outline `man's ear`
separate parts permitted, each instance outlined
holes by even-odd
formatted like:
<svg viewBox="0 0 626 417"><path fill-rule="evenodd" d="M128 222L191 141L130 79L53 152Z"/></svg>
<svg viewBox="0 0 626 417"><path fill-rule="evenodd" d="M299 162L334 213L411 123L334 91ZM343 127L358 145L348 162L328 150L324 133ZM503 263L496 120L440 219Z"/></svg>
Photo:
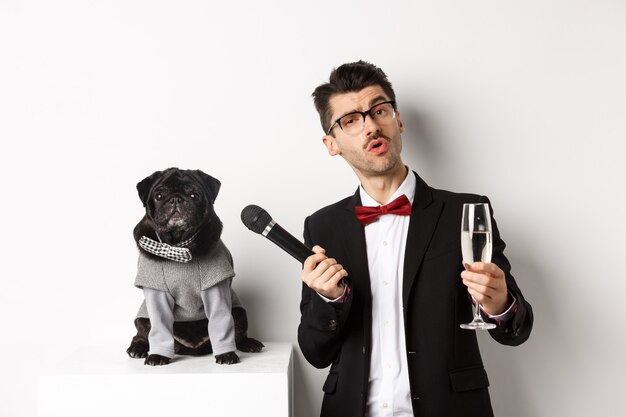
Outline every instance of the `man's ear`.
<svg viewBox="0 0 626 417"><path fill-rule="evenodd" d="M399 128L401 133L404 133L405 129L403 124L400 118L400 112L398 111L396 111L396 120L397 118Z"/></svg>
<svg viewBox="0 0 626 417"><path fill-rule="evenodd" d="M334 137L330 135L327 135L323 136L322 140L328 151L329 155L334 156L341 154L340 150Z"/></svg>

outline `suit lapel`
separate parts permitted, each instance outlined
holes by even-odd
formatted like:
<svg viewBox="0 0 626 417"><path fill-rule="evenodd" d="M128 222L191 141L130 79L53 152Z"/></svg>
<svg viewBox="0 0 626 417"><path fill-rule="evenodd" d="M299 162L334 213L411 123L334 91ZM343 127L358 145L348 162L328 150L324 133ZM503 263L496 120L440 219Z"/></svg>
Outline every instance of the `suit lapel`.
<svg viewBox="0 0 626 417"><path fill-rule="evenodd" d="M350 269L353 271L347 270L353 279L359 279L358 286L368 293L370 292L370 283L364 227L357 221L354 211L354 207L361 204L358 188L356 193L346 201L346 205L338 213L337 225L342 234L342 240L343 248L347 255L346 259L350 260Z"/></svg>
<svg viewBox="0 0 626 417"><path fill-rule="evenodd" d="M417 179L416 190L408 232L405 252L402 297L404 306L408 305L408 297L436 226L442 209L442 202L433 202L431 190L423 180L416 174Z"/></svg>

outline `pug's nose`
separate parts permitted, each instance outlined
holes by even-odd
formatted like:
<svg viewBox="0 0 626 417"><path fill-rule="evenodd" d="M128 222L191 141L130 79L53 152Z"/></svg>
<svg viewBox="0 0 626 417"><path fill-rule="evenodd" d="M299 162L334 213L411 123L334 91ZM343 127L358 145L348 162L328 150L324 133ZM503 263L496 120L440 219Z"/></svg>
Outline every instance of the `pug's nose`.
<svg viewBox="0 0 626 417"><path fill-rule="evenodd" d="M174 196L170 198L169 203L172 204L182 203L184 201L182 197L180 196Z"/></svg>

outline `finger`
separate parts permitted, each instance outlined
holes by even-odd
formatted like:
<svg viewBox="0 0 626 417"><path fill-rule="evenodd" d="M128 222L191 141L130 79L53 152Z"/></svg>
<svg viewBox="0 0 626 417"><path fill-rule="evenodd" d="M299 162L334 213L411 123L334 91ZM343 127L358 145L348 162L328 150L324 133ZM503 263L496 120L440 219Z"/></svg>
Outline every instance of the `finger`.
<svg viewBox="0 0 626 417"><path fill-rule="evenodd" d="M503 272L502 275L494 274L480 270L481 271L473 270L467 271L462 271L460 275L464 279L482 284L490 287L495 288L501 287L506 285L506 281Z"/></svg>
<svg viewBox="0 0 626 417"><path fill-rule="evenodd" d="M470 267L470 271L491 275L495 277L504 277L504 272L496 264L492 263L478 262L474 262Z"/></svg>
<svg viewBox="0 0 626 417"><path fill-rule="evenodd" d="M465 280L463 280L463 284L469 289L467 290L471 290L476 293L482 294L482 295L491 297L496 291L492 288L484 285L469 281Z"/></svg>
<svg viewBox="0 0 626 417"><path fill-rule="evenodd" d="M322 261L316 268L317 276L315 280L320 286L323 285L333 277L333 276L344 268L333 258L329 258Z"/></svg>
<svg viewBox="0 0 626 417"><path fill-rule="evenodd" d="M340 266L335 265L329 269L341 268L336 272L327 278L328 279L323 282L321 286L321 290L327 292L331 292L336 291L337 287L343 287L343 285L340 285L342 279L347 276L347 271Z"/></svg>
<svg viewBox="0 0 626 417"><path fill-rule="evenodd" d="M318 245L314 245L316 246L313 246L312 251L315 253L321 253L325 254L325 249Z"/></svg>
<svg viewBox="0 0 626 417"><path fill-rule="evenodd" d="M320 261L313 265L312 269L302 272L303 280L308 286L312 288L317 287L323 284L332 274L328 275L327 270L338 262L333 258L325 258L325 255L321 254L311 255L311 261L319 260ZM315 259L319 256L322 259Z"/></svg>
<svg viewBox="0 0 626 417"><path fill-rule="evenodd" d="M490 287L463 280L463 284L467 286L468 292L475 298L489 311L500 312L504 311L504 306L508 297L508 292L506 286L495 288Z"/></svg>
<svg viewBox="0 0 626 417"><path fill-rule="evenodd" d="M348 276L348 272L343 268L343 266L338 264L337 266L341 267L340 268L329 280L330 285L335 285L340 286L341 280Z"/></svg>
<svg viewBox="0 0 626 417"><path fill-rule="evenodd" d="M313 288L314 282L323 274L327 267L331 263L327 263L319 267L327 259L323 253L319 253L310 256L305 260L301 274L301 279L305 284L311 288Z"/></svg>
<svg viewBox="0 0 626 417"><path fill-rule="evenodd" d="M495 315L503 313L506 309L507 304L507 300L506 295L504 299L498 294L489 294L482 293L471 288L468 288L468 293L479 303L481 307L486 313L491 315Z"/></svg>
<svg viewBox="0 0 626 417"><path fill-rule="evenodd" d="M502 300L507 298L508 290L506 281L504 278L504 274L502 271L502 276L494 276L490 274L484 274L468 271L463 271L461 274L463 284L477 292L481 293L489 297L493 300Z"/></svg>
<svg viewBox="0 0 626 417"><path fill-rule="evenodd" d="M482 285L488 287L496 289L500 287L502 281L495 278L490 275L485 275L485 274L468 271L463 271L461 274L461 278L466 281Z"/></svg>
<svg viewBox="0 0 626 417"><path fill-rule="evenodd" d="M483 307L490 302L492 298L482 293L471 288L468 288L468 292L474 299L477 302Z"/></svg>
<svg viewBox="0 0 626 417"><path fill-rule="evenodd" d="M318 252L308 257L307 258L303 264L303 271L306 272L310 272L314 270L322 261L326 259L326 255L322 252Z"/></svg>
<svg viewBox="0 0 626 417"><path fill-rule="evenodd" d="M464 278L463 283L467 288L469 292L469 289L477 293L481 294L486 297L493 298L498 296L503 290L498 286L492 286L483 284L479 282L466 280Z"/></svg>
<svg viewBox="0 0 626 417"><path fill-rule="evenodd" d="M314 254L308 257L303 264L303 271L309 272L316 268L316 267L322 260L326 259L325 253L325 249L319 246L320 245L315 245L312 249Z"/></svg>
<svg viewBox="0 0 626 417"><path fill-rule="evenodd" d="M322 274L315 278L311 284L311 288L315 289L318 292L323 293L327 293L331 292L337 288L339 280L347 274L341 265L337 264L334 264L327 267Z"/></svg>

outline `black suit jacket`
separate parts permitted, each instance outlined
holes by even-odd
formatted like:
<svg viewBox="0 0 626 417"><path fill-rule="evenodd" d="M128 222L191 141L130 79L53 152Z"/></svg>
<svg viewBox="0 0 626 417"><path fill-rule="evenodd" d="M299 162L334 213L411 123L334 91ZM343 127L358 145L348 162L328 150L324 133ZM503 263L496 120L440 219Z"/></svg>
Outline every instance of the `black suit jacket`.
<svg viewBox="0 0 626 417"><path fill-rule="evenodd" d="M462 262L460 239L462 203L489 202L487 198L470 194L461 194L430 188L416 173L417 183L406 245L403 284L403 305L407 358L414 416L441 417L488 417L493 415L488 392L489 383L480 355L475 331L460 329L459 324L471 320L471 305L467 291L461 280ZM359 417L364 415L368 387L371 341L371 296L364 229L356 219L353 206L361 204L358 189L355 195L319 210L305 220L304 236L306 245L320 245L347 270L350 292L342 303L327 303L308 287L303 285L298 341L305 358L317 368L331 367L323 388L324 394L321 416L326 417ZM532 311L510 273L510 265L504 254L505 243L501 240L496 223L492 217L493 239L493 260L505 273L509 292L517 299L517 310L504 324L489 332L493 339L505 345L519 345L529 337L533 320Z"/></svg>

